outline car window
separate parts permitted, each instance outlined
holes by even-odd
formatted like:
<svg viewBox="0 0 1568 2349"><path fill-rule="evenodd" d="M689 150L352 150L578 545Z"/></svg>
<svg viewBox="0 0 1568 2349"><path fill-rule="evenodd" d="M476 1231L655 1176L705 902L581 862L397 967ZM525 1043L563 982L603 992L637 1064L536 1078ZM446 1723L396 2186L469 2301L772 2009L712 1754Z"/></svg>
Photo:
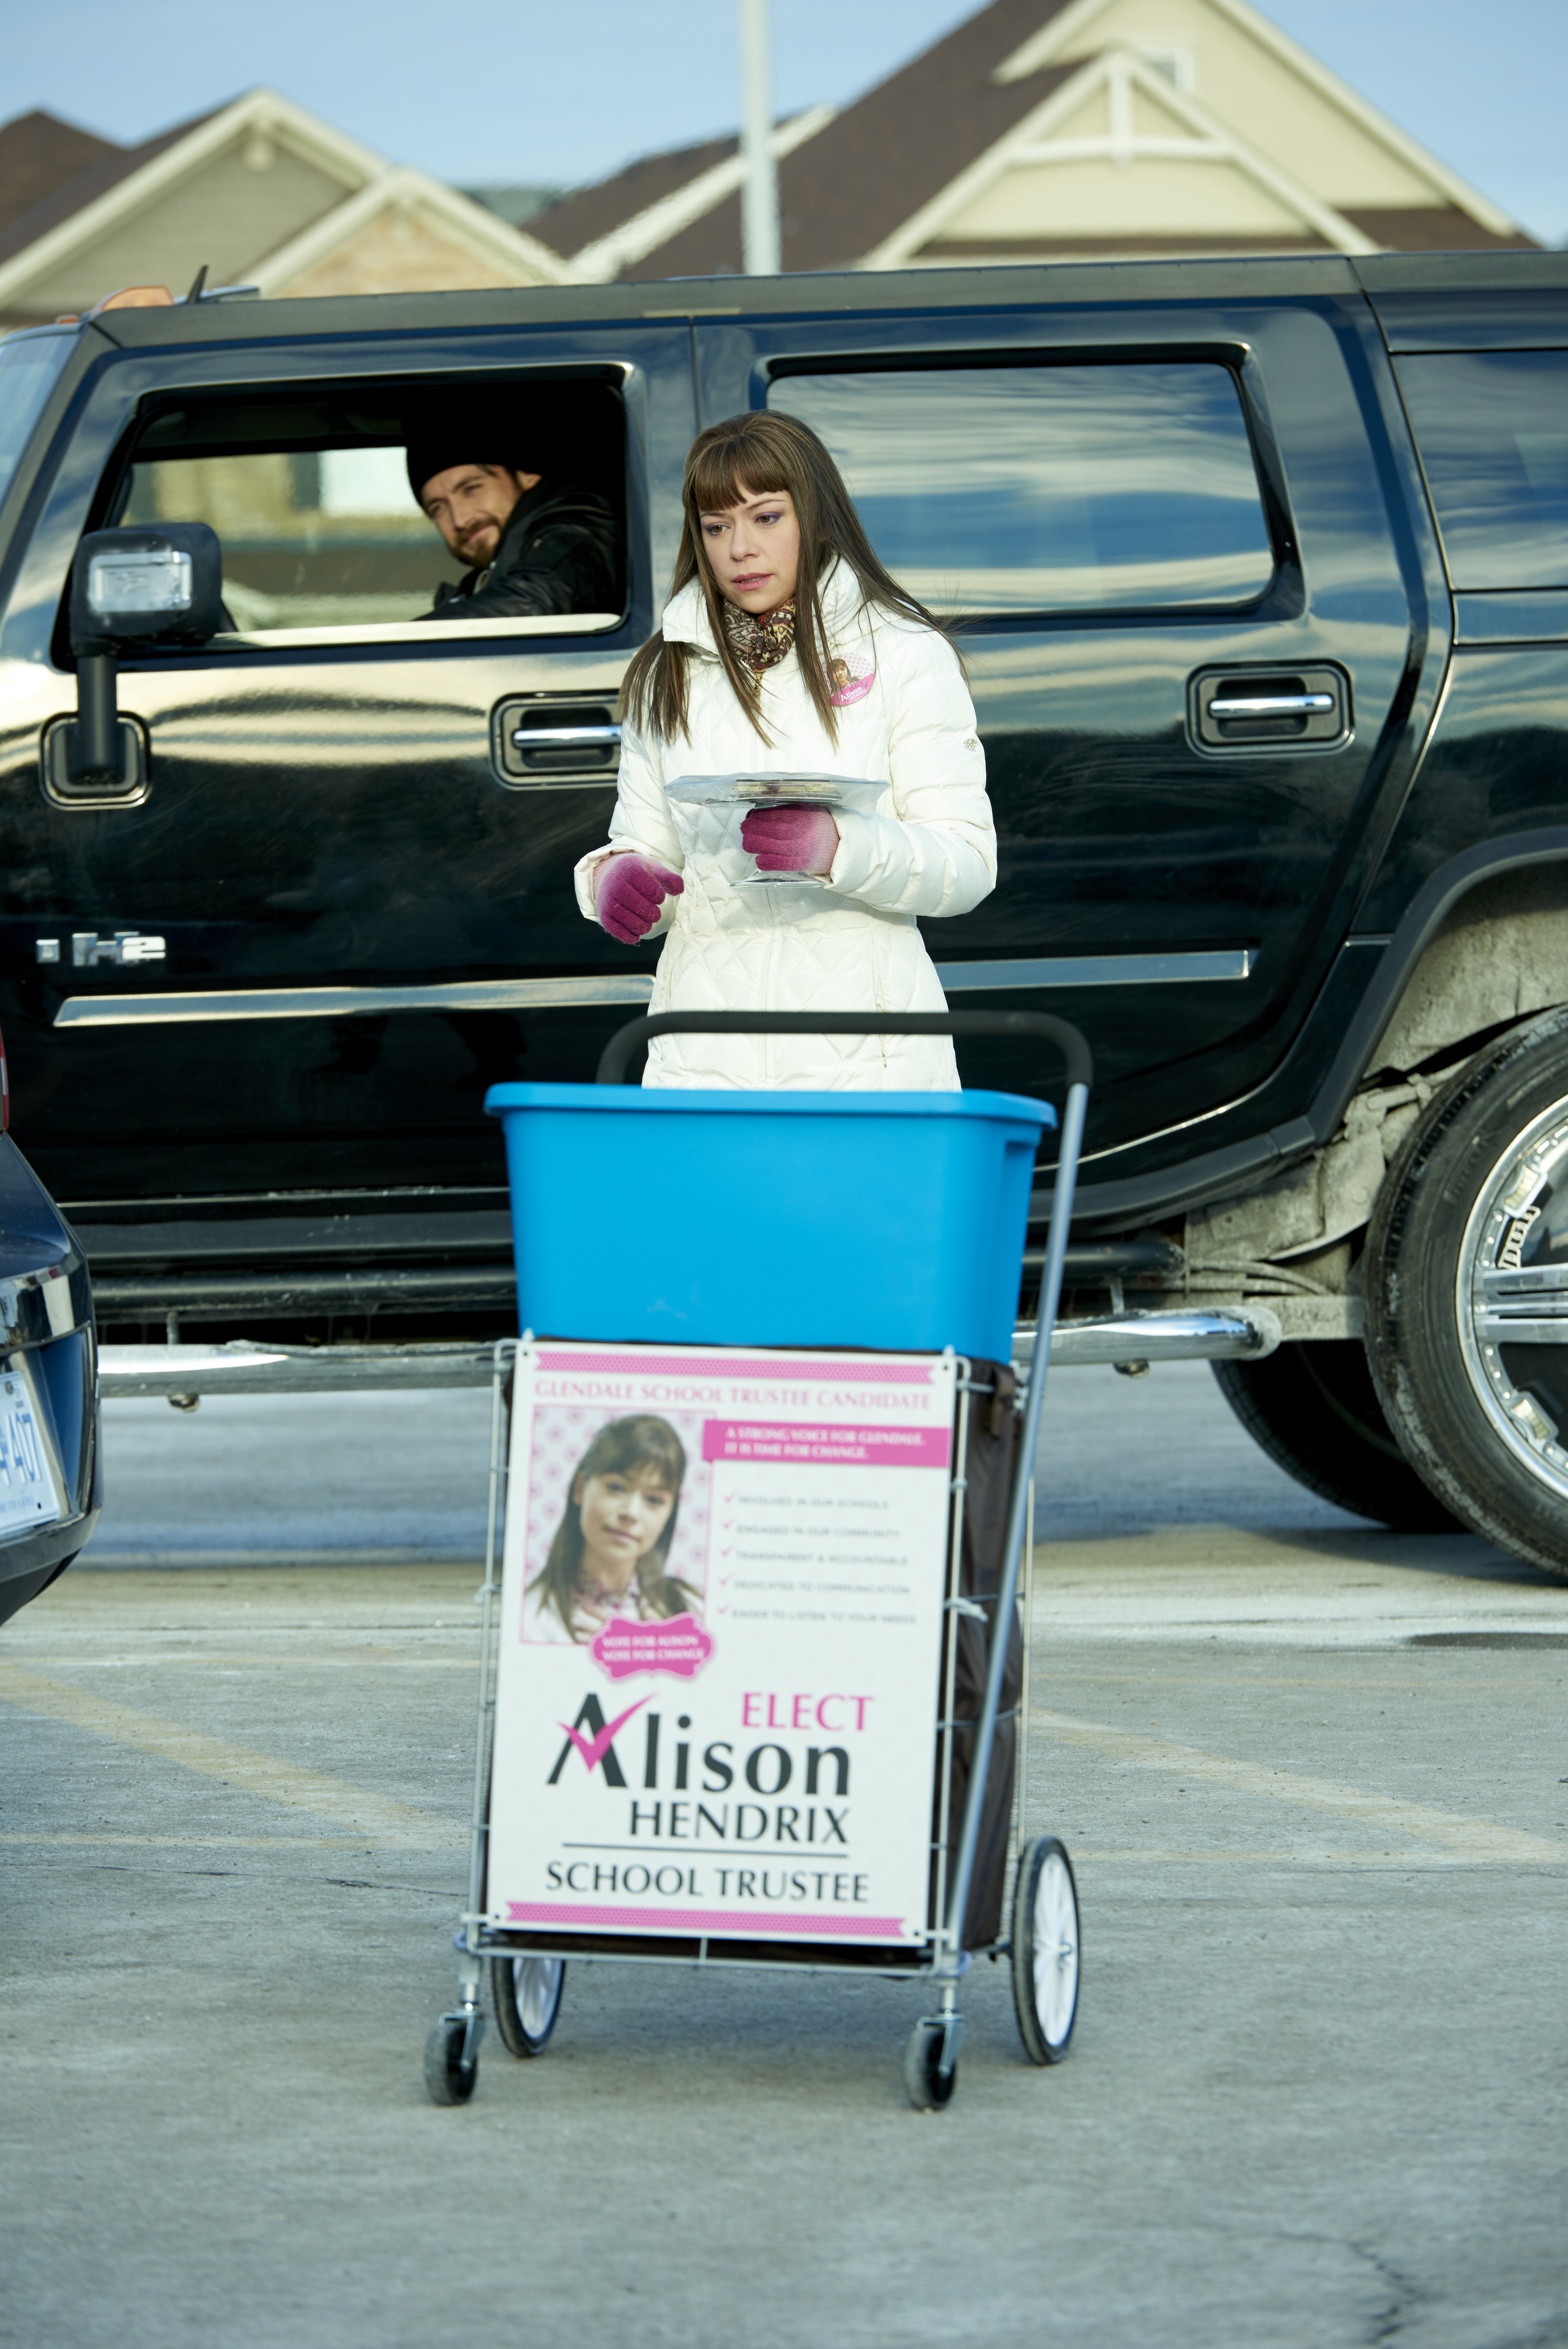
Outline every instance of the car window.
<svg viewBox="0 0 1568 2349"><path fill-rule="evenodd" d="M407 451L411 436L448 451L439 427L431 444L430 413L440 395L417 388L401 399L365 393L255 396L165 407L151 417L139 434L115 515L125 527L198 521L214 529L223 549L224 604L237 641L401 635L410 630L606 627L618 624L624 569L624 460L618 400L601 386L578 383L572 410L579 425L553 471L554 444L545 450L543 498L556 485L599 501L615 553L592 592L574 593L551 619L476 616L453 592L473 567L448 547L410 489Z"/></svg>
<svg viewBox="0 0 1568 2349"><path fill-rule="evenodd" d="M770 387L769 405L809 423L836 457L879 557L913 595L940 612L975 614L1059 610L1175 609L1251 601L1269 585L1274 564L1238 385L1228 369L1212 362L944 367L787 377Z"/></svg>
<svg viewBox="0 0 1568 2349"><path fill-rule="evenodd" d="M74 333L22 336L0 342L0 498L4 498L34 426L75 342Z"/></svg>
<svg viewBox="0 0 1568 2349"><path fill-rule="evenodd" d="M428 609L442 566L442 548L410 495L400 447L363 447L319 451L245 451L215 455L142 456L119 521L129 526L197 521L211 524L223 543L224 603L239 631L311 628L409 619Z"/></svg>
<svg viewBox="0 0 1568 2349"><path fill-rule="evenodd" d="M1459 590L1568 587L1568 351L1510 351L1425 356L1396 361L1398 379L1436 509L1451 584Z"/></svg>

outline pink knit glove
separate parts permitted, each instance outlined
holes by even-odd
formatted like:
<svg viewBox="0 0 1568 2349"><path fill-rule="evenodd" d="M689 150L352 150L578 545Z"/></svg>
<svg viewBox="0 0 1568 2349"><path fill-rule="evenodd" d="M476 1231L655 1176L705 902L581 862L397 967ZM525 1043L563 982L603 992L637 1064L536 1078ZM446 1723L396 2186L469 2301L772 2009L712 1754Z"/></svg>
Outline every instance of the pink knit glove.
<svg viewBox="0 0 1568 2349"><path fill-rule="evenodd" d="M628 944L639 943L659 920L665 896L683 895L683 882L678 874L637 854L624 851L608 857L598 868L594 884L595 908L600 924L609 935Z"/></svg>
<svg viewBox="0 0 1568 2349"><path fill-rule="evenodd" d="M785 804L750 812L743 821L741 833L742 846L755 857L760 872L801 872L826 876L830 871L839 845L839 830L831 813L820 808Z"/></svg>

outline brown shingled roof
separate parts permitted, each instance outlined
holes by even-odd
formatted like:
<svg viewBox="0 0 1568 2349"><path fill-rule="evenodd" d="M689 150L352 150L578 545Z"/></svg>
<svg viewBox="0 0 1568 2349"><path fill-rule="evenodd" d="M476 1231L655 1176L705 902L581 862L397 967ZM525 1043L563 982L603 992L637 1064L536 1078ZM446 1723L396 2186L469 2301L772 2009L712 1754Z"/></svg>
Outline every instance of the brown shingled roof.
<svg viewBox="0 0 1568 2349"><path fill-rule="evenodd" d="M1083 58L1007 83L993 80L994 69L1066 5L1068 0L996 0L850 107L781 168L780 202L784 217L783 265L787 270L815 270L843 265L875 249L1083 67Z"/></svg>
<svg viewBox="0 0 1568 2349"><path fill-rule="evenodd" d="M36 109L0 126L0 230L52 195L62 185L91 164L121 152L114 144Z"/></svg>
<svg viewBox="0 0 1568 2349"><path fill-rule="evenodd" d="M8 259L69 218L204 122L219 109L208 110L132 149L120 149L93 139L90 143L94 150L65 178L59 178L24 211L5 218L0 207L0 262ZM88 140L90 137L61 123L57 128L75 140ZM50 124L52 117L21 117L21 124L39 120ZM7 133L0 131L0 143Z"/></svg>
<svg viewBox="0 0 1568 2349"><path fill-rule="evenodd" d="M786 272L851 265L885 239L1078 69L1083 60L1004 85L992 80L993 70L1068 4L1066 0L995 0L849 107L780 164L781 256ZM732 139L645 159L620 174L567 199L530 222L530 230L565 257L616 228L737 150ZM739 194L724 200L622 274L631 280L733 273L742 267Z"/></svg>
<svg viewBox="0 0 1568 2349"><path fill-rule="evenodd" d="M565 259L569 257L680 190L715 165L736 155L738 138L732 136L638 159L610 178L569 194L530 219L527 230Z"/></svg>
<svg viewBox="0 0 1568 2349"><path fill-rule="evenodd" d="M853 266L886 241L1088 62L1083 56L1003 85L993 78L996 68L1068 5L1068 0L995 0L846 109L779 166L782 264L787 272ZM559 205L532 224L564 256L607 233L736 150L732 140L649 158ZM1496 236L1459 207L1440 205L1369 211L1345 209L1345 217L1380 245L1396 252L1531 246L1522 232ZM621 273L635 281L732 274L742 269L741 198L734 193ZM1296 237L1064 238L1059 249L1071 252L1320 250L1320 239L1304 228ZM1007 243L993 239L961 248L945 240L925 258L1004 258ZM1044 257L1057 240L1023 239L1017 257Z"/></svg>
<svg viewBox="0 0 1568 2349"><path fill-rule="evenodd" d="M1408 206L1375 209L1343 207L1344 217L1379 245L1395 252L1408 252L1512 249L1538 249L1536 241L1521 231L1497 236L1467 212L1455 206L1436 205L1429 207Z"/></svg>

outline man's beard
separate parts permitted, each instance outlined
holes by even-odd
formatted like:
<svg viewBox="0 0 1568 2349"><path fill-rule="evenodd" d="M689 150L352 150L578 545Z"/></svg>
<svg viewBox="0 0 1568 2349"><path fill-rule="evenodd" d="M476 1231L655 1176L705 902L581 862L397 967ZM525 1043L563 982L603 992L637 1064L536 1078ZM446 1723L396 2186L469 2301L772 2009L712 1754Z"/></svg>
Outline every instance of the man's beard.
<svg viewBox="0 0 1568 2349"><path fill-rule="evenodd" d="M469 525L458 540L456 551L460 558L473 567L483 567L493 559L499 547L504 526L497 518L491 516Z"/></svg>

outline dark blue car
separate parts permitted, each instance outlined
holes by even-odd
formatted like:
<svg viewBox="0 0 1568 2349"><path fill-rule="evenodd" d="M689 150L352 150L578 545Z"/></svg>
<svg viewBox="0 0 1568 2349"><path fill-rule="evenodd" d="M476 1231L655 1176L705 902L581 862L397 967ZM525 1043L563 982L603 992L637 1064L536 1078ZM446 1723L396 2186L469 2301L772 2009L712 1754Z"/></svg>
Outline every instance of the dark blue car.
<svg viewBox="0 0 1568 2349"><path fill-rule="evenodd" d="M91 1536L102 1502L97 1417L97 1348L88 1271L78 1240L9 1135L9 1091L0 1042L0 1623L7 1619L62 1573Z"/></svg>

